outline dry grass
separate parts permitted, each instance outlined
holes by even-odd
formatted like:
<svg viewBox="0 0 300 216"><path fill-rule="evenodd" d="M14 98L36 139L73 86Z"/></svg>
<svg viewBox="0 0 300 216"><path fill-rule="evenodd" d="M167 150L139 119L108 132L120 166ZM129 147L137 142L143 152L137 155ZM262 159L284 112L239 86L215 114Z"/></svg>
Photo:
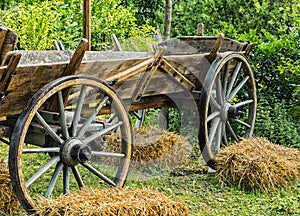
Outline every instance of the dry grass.
<svg viewBox="0 0 300 216"><path fill-rule="evenodd" d="M267 192L286 185L290 182L300 177L300 150L289 148L274 144L263 138L254 138L252 139L246 139L237 144L221 149L220 153L215 156L216 166L216 176L227 182L241 186L245 186L249 188L261 190Z"/></svg>
<svg viewBox="0 0 300 216"><path fill-rule="evenodd" d="M16 196L13 191L9 174L7 163L6 163L0 161L0 215L3 215L10 214L18 209L19 203Z"/></svg>
<svg viewBox="0 0 300 216"><path fill-rule="evenodd" d="M132 166L137 167L142 167L146 168L153 167L168 168L172 168L181 165L185 163L188 156L192 150L191 146L183 137L172 132L167 132L159 128L150 127L146 128L135 129L134 134L134 143L132 157ZM120 152L120 140L118 134L106 136L106 143L105 150L109 151L113 151Z"/></svg>
<svg viewBox="0 0 300 216"><path fill-rule="evenodd" d="M40 205L37 209L37 213L40 215L56 216L61 215L69 216L74 215L79 215L83 216L87 215L91 216L95 215L99 216L104 215L108 216L117 215L121 215L134 216L138 215L145 216L166 215L173 216L177 215L183 216L188 215L188 207L183 203L171 200L161 193L152 190L128 189L110 188L112 189L94 190L83 190L79 193L74 193L67 197L65 196L61 196L54 199L41 199Z"/></svg>

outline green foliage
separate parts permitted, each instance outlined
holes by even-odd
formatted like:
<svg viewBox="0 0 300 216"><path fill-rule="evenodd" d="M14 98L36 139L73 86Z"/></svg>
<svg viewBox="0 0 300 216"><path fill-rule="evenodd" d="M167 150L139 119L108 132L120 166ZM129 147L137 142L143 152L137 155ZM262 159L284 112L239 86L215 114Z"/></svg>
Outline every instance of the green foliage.
<svg viewBox="0 0 300 216"><path fill-rule="evenodd" d="M127 38L122 41L121 42L121 46L124 51L130 51L147 52L153 52L153 45L158 43L159 42L155 41L153 37L148 37L137 36L133 37Z"/></svg>
<svg viewBox="0 0 300 216"><path fill-rule="evenodd" d="M57 29L57 24L62 16L57 13L53 13L55 10L54 5L50 2L46 1L41 3L34 3L31 5L26 5L21 3L16 7L9 9L5 14L1 22L4 22L5 25L11 28L18 33L19 37L19 49L47 49L52 47L52 40L57 40L60 36L56 33Z"/></svg>
<svg viewBox="0 0 300 216"><path fill-rule="evenodd" d="M109 37L111 34L115 34L119 40L130 37L135 36L140 36L153 35L155 32L154 28L146 24L138 26L137 24L137 20L135 16L136 10L130 6L126 7L120 5L121 0L114 0L98 1L94 0L92 6L92 25L92 45L97 49L101 49L109 43Z"/></svg>
<svg viewBox="0 0 300 216"><path fill-rule="evenodd" d="M259 95L267 95L269 102L285 100L288 105L293 105L300 106L299 92L300 74L300 56L299 45L300 37L299 32L293 31L288 35L284 35L278 38L266 32L263 34L268 38L266 42L259 45L255 50L251 60L257 81L258 87Z"/></svg>
<svg viewBox="0 0 300 216"><path fill-rule="evenodd" d="M121 0L121 4L126 7L129 6L133 7L136 11L135 15L137 19L137 23L138 25L142 25L148 23L148 21L150 21L152 26L154 26L158 27L159 23L162 23L162 20L159 18L163 17L159 15L163 12L164 0Z"/></svg>
<svg viewBox="0 0 300 216"><path fill-rule="evenodd" d="M81 0L62 0L58 1L52 0L44 1L24 0L22 3L14 4L0 14L0 22L13 29L19 34L20 41L18 45L19 49L48 49L53 47L52 40L61 40L67 49L74 49L79 42L82 36L82 17ZM104 49L110 42L110 35L115 34L121 40L128 37L137 36L143 36L156 34L154 28L149 25L146 19L144 25L137 25L137 20L135 16L136 10L131 7L120 6L121 0L103 0L105 1L92 0L91 16L92 32L92 47L95 49Z"/></svg>
<svg viewBox="0 0 300 216"><path fill-rule="evenodd" d="M288 108L285 101L277 102L270 103L268 99L261 98L258 104L257 119L255 129L255 137L267 137L271 142L287 146L296 148L300 148L300 119L294 119L288 112Z"/></svg>
<svg viewBox="0 0 300 216"><path fill-rule="evenodd" d="M231 25L241 33L247 32L251 29L257 29L259 34L262 29L263 29L277 36L288 33L290 27L300 26L299 15L300 4L298 0L262 0L264 1L254 0L247 1L241 0L231 0L227 1L219 0L193 0L189 1L179 0L173 0L173 8L172 31L173 36L182 35L195 35L197 23L201 22L205 24L205 34L216 34L221 31L226 30L226 26ZM224 34L229 37L233 35Z"/></svg>

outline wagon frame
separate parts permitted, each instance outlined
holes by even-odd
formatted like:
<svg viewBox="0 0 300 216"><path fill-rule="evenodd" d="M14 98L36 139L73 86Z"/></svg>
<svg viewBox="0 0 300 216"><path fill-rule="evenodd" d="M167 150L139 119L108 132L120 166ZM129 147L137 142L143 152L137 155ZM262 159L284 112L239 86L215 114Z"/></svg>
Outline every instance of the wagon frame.
<svg viewBox="0 0 300 216"><path fill-rule="evenodd" d="M256 92L254 75L246 58L253 44L243 43L227 38L222 33L218 37L202 36L178 37L164 41L155 47L155 53L143 52L112 52L88 51L88 40L82 39L75 52L62 50L50 51L12 51L18 36L11 30L1 25L0 38L1 63L0 72L1 104L0 109L2 116L0 124L0 135L9 139L0 138L2 142L9 144L9 168L14 190L22 206L29 212L34 212L36 203L28 189L33 184L52 167L56 165L45 193L45 197L51 196L60 173L63 172L63 195L70 191L70 173L72 173L79 188L86 186L76 166L82 166L102 181L111 186L122 187L126 180L129 168L133 142L132 128L128 112L150 108L173 107L180 109L193 109L197 114L198 139L204 160L209 167L214 168L213 155L219 151L221 143L227 144L229 135L237 142L241 137L250 138L253 133L256 114ZM24 171L26 154L46 154L49 160L28 178L24 178ZM117 158L117 166L115 174L110 178L88 163L93 162L93 157ZM106 134L118 131L121 137L120 152L107 152L103 146L93 149L90 143L104 143ZM232 127L231 120L237 124L236 128ZM30 148L23 143L32 144Z"/></svg>

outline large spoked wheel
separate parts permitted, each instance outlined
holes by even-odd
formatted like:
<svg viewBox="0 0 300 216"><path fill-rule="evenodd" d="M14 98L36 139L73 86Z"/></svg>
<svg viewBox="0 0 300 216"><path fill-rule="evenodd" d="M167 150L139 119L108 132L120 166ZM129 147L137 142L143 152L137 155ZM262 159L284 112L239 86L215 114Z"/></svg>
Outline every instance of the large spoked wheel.
<svg viewBox="0 0 300 216"><path fill-rule="evenodd" d="M70 76L60 78L48 84L42 88L33 96L24 110L19 117L12 134L9 156L9 167L14 190L22 206L29 212L33 212L38 203L38 196L53 197L75 191L85 187L122 187L127 177L131 155L132 137L132 129L128 113L122 101L109 86L96 78L83 76ZM115 143L109 143L116 146L108 151L105 147L111 136L117 136Z"/></svg>
<svg viewBox="0 0 300 216"><path fill-rule="evenodd" d="M243 138L250 138L253 134L256 115L256 108L257 104L256 93L256 89L254 75L248 62L244 56L236 53L228 54L224 57L216 60L211 66L204 80L202 92L199 103L200 122L199 141L204 159L211 168L214 168L212 157L217 153L218 153L222 144L227 145L240 141Z"/></svg>

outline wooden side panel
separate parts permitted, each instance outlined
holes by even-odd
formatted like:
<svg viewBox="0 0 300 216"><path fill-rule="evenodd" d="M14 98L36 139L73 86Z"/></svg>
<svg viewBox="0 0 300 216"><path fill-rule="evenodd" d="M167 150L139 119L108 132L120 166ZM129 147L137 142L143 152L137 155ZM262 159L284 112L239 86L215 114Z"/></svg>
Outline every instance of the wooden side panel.
<svg viewBox="0 0 300 216"><path fill-rule="evenodd" d="M57 78L61 76L67 64L50 64L46 65L42 65L22 66L18 67L12 77L7 89L7 94L4 100L0 106L0 116L3 116L20 113L29 100L36 91L48 83ZM1 67L0 69L0 73L3 73Z"/></svg>
<svg viewBox="0 0 300 216"><path fill-rule="evenodd" d="M59 77L62 75L68 63L66 62L52 63L52 64L47 63L26 65L20 65L12 75L9 85L7 87L7 94L4 101L0 106L0 116L5 116L11 114L19 114L33 94L46 84ZM97 60L85 62L82 63L76 73L79 74L94 76L106 81L111 77L127 69L149 60L149 56L144 58L109 60ZM167 56L163 58L191 81L191 82L196 84L197 89L201 89L201 83L210 66L210 64L203 54L199 54L195 55ZM162 68L158 67L153 76L143 96L143 97L154 96L163 94L190 93L183 86L170 75L162 70ZM122 82L118 82L113 86L123 99L130 99L140 78L140 73L138 73ZM61 60L64 60L69 54L63 51L54 51L61 55ZM31 53L27 53L27 59L33 59L29 62L35 61L34 56L37 54L33 52ZM6 67L0 67L0 78L3 74Z"/></svg>
<svg viewBox="0 0 300 216"><path fill-rule="evenodd" d="M216 40L219 38L217 37L208 36L202 37L198 36L194 36L186 37L188 36L184 37L180 37L174 38L163 42L158 46L167 46L167 50L165 54L168 55L189 55L194 54L209 53L214 45ZM238 41L227 38L225 38L221 47L220 52L233 51L239 51L244 45L244 44Z"/></svg>

